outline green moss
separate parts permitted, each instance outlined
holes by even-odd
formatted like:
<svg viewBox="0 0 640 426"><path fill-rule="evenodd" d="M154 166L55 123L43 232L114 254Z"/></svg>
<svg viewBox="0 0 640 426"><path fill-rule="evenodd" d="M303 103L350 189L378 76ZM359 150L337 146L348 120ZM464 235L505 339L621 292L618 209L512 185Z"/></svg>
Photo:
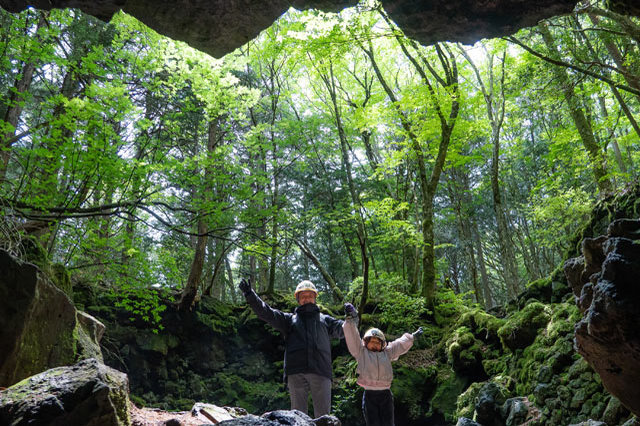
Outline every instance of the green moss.
<svg viewBox="0 0 640 426"><path fill-rule="evenodd" d="M180 342L176 336L166 333L160 332L156 334L148 332L136 336L136 343L139 345L141 349L149 351L157 352L163 355L167 355L170 349L172 349L178 346Z"/></svg>
<svg viewBox="0 0 640 426"><path fill-rule="evenodd" d="M73 332L73 337L76 350L76 359L77 361L90 358L95 358L101 361L103 361L102 353L99 344L93 340L90 334L82 325L78 320Z"/></svg>
<svg viewBox="0 0 640 426"><path fill-rule="evenodd" d="M457 410L457 404L458 396L464 392L469 380L465 377L457 375L453 370L443 369L438 373L437 387L430 404L430 414L439 413L443 415L447 421L453 422L455 418L455 414Z"/></svg>
<svg viewBox="0 0 640 426"><path fill-rule="evenodd" d="M532 344L522 350L515 350L515 364L506 369L517 378L516 393L520 395L530 395L533 402L541 406L547 396L545 392L533 392L538 384L548 382L550 376L553 383L552 388L560 390L565 385L573 380L580 378L581 374L587 372L588 364L573 362L580 358L573 348L573 326L579 315L576 307L569 303L547 305L550 314L548 322L544 330L538 334ZM596 383L591 376L589 383ZM587 382L583 381L585 387ZM567 399L561 397L562 401Z"/></svg>
<svg viewBox="0 0 640 426"><path fill-rule="evenodd" d="M464 417L470 419L474 418L476 398L481 388L485 382L474 382L469 386L467 390L460 394L457 399L456 406L455 417Z"/></svg>
<svg viewBox="0 0 640 426"><path fill-rule="evenodd" d="M504 357L496 359L486 359L482 360L482 364L483 368L487 375L491 376L498 375L506 373L508 368L507 363Z"/></svg>
<svg viewBox="0 0 640 426"><path fill-rule="evenodd" d="M462 372L473 372L481 367L482 353L482 342L476 339L467 327L458 327L452 334L446 343L446 351L448 359L455 371Z"/></svg>
<svg viewBox="0 0 640 426"><path fill-rule="evenodd" d="M474 308L462 313L457 321L455 326L458 327L463 326L468 327L475 337L482 340L487 343L493 343L498 341L498 330L504 325L505 321L490 314L479 308Z"/></svg>
<svg viewBox="0 0 640 426"><path fill-rule="evenodd" d="M69 272L63 265L59 264L53 264L50 268L50 273L53 283L61 290L71 299L73 299L73 289Z"/></svg>
<svg viewBox="0 0 640 426"><path fill-rule="evenodd" d="M527 347L533 342L537 335L539 329L546 326L551 316L551 311L547 306L539 302L533 302L528 304L521 310L514 313L498 331L498 335L504 348L513 351Z"/></svg>
<svg viewBox="0 0 640 426"><path fill-rule="evenodd" d="M409 419L416 420L423 418L426 416L425 403L427 399L436 388L437 384L437 371L435 367L421 368L411 368L398 364L394 364L394 378L391 389L399 406Z"/></svg>
<svg viewBox="0 0 640 426"><path fill-rule="evenodd" d="M447 326L456 321L460 314L467 308L464 303L453 291L446 289L436 291L434 311L434 316L436 324L443 326Z"/></svg>
<svg viewBox="0 0 640 426"><path fill-rule="evenodd" d="M36 265L41 268L41 270L49 270L50 260L48 254L46 250L35 236L30 236L22 240L22 244L24 249L24 256L25 260Z"/></svg>
<svg viewBox="0 0 640 426"><path fill-rule="evenodd" d="M127 387L116 387L110 392L109 397L116 412L118 426L129 426L131 423L129 408L130 406L129 393Z"/></svg>
<svg viewBox="0 0 640 426"><path fill-rule="evenodd" d="M225 334L235 330L235 326L236 322L232 315L224 316L217 312L209 314L200 312L196 312L196 317L200 323L213 332L217 334Z"/></svg>
<svg viewBox="0 0 640 426"><path fill-rule="evenodd" d="M456 405L455 417L465 417L469 419L474 419L475 415L475 407L479 393L485 388L485 392L489 391L495 396L497 404L501 404L507 399L512 396L513 382L512 377L499 375L494 377L487 381L483 382L476 382L471 384L467 390L459 395Z"/></svg>

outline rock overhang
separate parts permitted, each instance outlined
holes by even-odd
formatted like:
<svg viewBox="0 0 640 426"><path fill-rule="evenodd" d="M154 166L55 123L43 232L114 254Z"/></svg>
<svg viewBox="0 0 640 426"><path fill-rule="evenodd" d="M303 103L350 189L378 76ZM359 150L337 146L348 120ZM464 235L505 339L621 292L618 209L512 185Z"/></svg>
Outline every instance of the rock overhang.
<svg viewBox="0 0 640 426"><path fill-rule="evenodd" d="M291 7L302 10L313 8L334 13L357 4L355 0L133 0L89 1L85 0L0 0L0 7L12 12L18 12L30 7L48 10L55 8L75 8L105 21L121 10L135 17L156 31L171 38L185 42L191 46L216 57L221 57L248 42L269 26ZM532 26L543 19L571 12L579 1L572 0L383 0L382 5L389 15L407 35L425 45L441 41L461 42L469 45L480 39L509 35L524 27ZM632 14L640 15L640 9L633 0L615 0L616 7Z"/></svg>

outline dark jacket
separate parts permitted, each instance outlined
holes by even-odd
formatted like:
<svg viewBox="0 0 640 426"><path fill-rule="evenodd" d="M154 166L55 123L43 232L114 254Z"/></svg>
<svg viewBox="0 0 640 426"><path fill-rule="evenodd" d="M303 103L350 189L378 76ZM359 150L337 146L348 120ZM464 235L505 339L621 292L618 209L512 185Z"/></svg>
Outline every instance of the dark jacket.
<svg viewBox="0 0 640 426"><path fill-rule="evenodd" d="M285 344L284 376L300 373L313 373L332 378L331 338L345 338L342 326L343 321L321 313L317 305L313 304L308 304L296 307L294 314L286 313L272 308L259 298L255 292L251 292L245 295L247 302L259 318L284 334Z"/></svg>

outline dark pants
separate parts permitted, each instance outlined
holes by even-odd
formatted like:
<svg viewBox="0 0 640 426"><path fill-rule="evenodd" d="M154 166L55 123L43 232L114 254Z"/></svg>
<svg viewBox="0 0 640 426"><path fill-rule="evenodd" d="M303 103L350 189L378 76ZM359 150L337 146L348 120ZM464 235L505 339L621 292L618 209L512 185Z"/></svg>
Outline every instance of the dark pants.
<svg viewBox="0 0 640 426"><path fill-rule="evenodd" d="M394 413L393 396L391 390L387 389L388 390L364 390L362 405L363 414L367 426L394 426Z"/></svg>

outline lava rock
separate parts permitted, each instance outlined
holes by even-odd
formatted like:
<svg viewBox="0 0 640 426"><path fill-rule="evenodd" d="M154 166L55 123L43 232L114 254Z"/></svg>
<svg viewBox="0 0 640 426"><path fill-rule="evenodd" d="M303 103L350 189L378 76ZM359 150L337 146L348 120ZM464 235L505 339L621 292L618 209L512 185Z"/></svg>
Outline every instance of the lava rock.
<svg viewBox="0 0 640 426"><path fill-rule="evenodd" d="M341 422L336 418L332 416L323 416L314 420L307 415L297 410L279 410L268 412L259 417L252 415L245 416L237 419L223 421L217 424L228 426L278 426L282 425L293 426L341 426Z"/></svg>
<svg viewBox="0 0 640 426"><path fill-rule="evenodd" d="M612 396L609 401L602 416L602 420L609 425L614 425L619 424L621 420L629 415L629 411L623 406L618 398Z"/></svg>
<svg viewBox="0 0 640 426"><path fill-rule="evenodd" d="M463 417L459 418L456 424L456 426L483 426L481 424L467 418Z"/></svg>
<svg viewBox="0 0 640 426"><path fill-rule="evenodd" d="M621 219L613 222L608 229L609 235L590 240L586 239L583 245L584 266L581 274L577 273L581 260L568 261L565 265L565 274L574 292L579 288L580 292L579 306L584 316L575 328L575 340L577 350L599 375L605 388L635 415L640 415L640 393L636 391L640 382L640 329L638 325L640 321L640 286L637 281L640 274L640 246L637 239L640 226L640 220Z"/></svg>
<svg viewBox="0 0 640 426"><path fill-rule="evenodd" d="M478 394L475 407L476 417L477 421L484 426L504 426L504 421L500 413L500 409L505 400L505 398L499 386L492 382L487 382L480 390Z"/></svg>
<svg viewBox="0 0 640 426"><path fill-rule="evenodd" d="M519 397L515 398L511 398L506 401L502 409L503 417L507 417L505 422L506 426L515 426L523 424L526 420L529 414L529 405L527 399L523 397Z"/></svg>
<svg viewBox="0 0 640 426"><path fill-rule="evenodd" d="M325 415L322 416L312 421L314 425L319 426L341 426L341 424L340 420L333 416Z"/></svg>

